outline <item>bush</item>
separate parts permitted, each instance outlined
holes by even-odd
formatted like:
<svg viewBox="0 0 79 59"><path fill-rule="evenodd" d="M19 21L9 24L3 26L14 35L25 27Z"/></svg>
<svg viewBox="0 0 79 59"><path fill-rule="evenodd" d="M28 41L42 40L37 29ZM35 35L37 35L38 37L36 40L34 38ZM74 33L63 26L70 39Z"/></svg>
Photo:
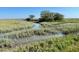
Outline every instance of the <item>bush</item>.
<svg viewBox="0 0 79 59"><path fill-rule="evenodd" d="M29 18L24 19L27 21L31 21L31 19Z"/></svg>
<svg viewBox="0 0 79 59"><path fill-rule="evenodd" d="M40 43L40 47L44 48L42 47L44 47L44 43Z"/></svg>

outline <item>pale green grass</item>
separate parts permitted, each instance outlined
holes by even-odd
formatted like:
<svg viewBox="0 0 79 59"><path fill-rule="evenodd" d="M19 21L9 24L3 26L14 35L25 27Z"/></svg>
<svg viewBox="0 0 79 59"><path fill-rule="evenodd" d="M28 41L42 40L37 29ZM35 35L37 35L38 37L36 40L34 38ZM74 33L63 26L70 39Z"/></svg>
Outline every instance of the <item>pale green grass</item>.
<svg viewBox="0 0 79 59"><path fill-rule="evenodd" d="M0 21L0 32L4 33L7 32L15 31L25 29L27 29L33 26L31 25L34 23L30 22L23 21L11 20L2 20L4 21Z"/></svg>

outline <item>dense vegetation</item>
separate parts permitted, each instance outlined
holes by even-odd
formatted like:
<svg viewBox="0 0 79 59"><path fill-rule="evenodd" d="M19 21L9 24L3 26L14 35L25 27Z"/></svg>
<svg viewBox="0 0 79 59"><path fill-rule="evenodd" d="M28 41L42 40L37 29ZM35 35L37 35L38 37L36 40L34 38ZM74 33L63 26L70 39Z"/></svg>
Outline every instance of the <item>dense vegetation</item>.
<svg viewBox="0 0 79 59"><path fill-rule="evenodd" d="M53 21L51 22L56 21L60 21L64 19L64 15L60 14L61 13L56 13L48 11L42 11L40 14L40 18L38 19L34 19L35 16L33 15L29 15L29 18L24 19L27 21L31 21L36 20L39 22L49 22Z"/></svg>
<svg viewBox="0 0 79 59"><path fill-rule="evenodd" d="M72 35L68 35L64 37L55 38L51 38L44 41L35 42L21 46L16 48L15 51L24 51L35 52L39 51L37 52L47 52L45 51L50 52L56 52L63 51L61 52L73 51L71 52L75 51L73 52L79 51L79 36L74 35L70 34Z"/></svg>

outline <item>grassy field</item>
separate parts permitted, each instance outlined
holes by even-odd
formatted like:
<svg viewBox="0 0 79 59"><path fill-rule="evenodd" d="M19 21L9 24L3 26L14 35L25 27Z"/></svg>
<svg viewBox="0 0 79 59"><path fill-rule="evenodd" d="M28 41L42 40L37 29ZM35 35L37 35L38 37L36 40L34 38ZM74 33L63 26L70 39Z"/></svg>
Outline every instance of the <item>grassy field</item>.
<svg viewBox="0 0 79 59"><path fill-rule="evenodd" d="M28 51L32 52L30 51L36 51L40 52L43 51L43 52L47 51L47 52L51 51L55 52L54 51L58 52L59 51L79 51L79 33L78 35L79 29L79 19L75 19L77 18L73 19L64 19L63 21L57 22L42 22L41 24L41 28L40 30L36 30L32 29L33 24L35 23L31 22L30 22L19 20L20 21L16 20L0 20L0 51L23 51L23 52L25 51L29 52ZM61 32L65 34L67 33L68 34L62 37L53 37L53 36L44 40L41 39L41 34L43 36L48 35L48 37L50 33L58 33L56 32ZM40 36L40 37L39 39L41 40L36 40L36 42L34 39L33 43L31 38L30 40L29 37L34 36L35 34L35 37L32 39L38 38L37 36L36 38L36 35ZM27 42L28 40L31 41L31 42Z"/></svg>

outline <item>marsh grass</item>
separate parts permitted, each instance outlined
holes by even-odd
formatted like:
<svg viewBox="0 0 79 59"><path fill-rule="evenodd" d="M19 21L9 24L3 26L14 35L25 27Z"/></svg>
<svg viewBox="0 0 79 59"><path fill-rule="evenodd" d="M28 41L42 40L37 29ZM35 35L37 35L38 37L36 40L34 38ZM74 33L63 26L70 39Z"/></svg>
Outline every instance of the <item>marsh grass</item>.
<svg viewBox="0 0 79 59"><path fill-rule="evenodd" d="M53 52L62 51L60 52L69 51L79 51L78 49L79 49L78 47L79 43L79 36L76 36L76 37L73 35L66 35L68 36L57 38L52 38L47 40L36 42L30 43L25 45L25 47L29 47L24 49L25 51L34 52L38 52L36 51L41 52L45 52L45 51L49 52ZM76 49L74 48L72 47L76 47ZM17 47L16 50L17 51L18 51ZM20 51L22 51L21 48Z"/></svg>
<svg viewBox="0 0 79 59"><path fill-rule="evenodd" d="M15 51L22 52L20 51L25 52L29 52L27 51L32 52L38 52L36 51L41 52L47 52L45 51L49 52L54 51L52 52L57 52L62 51L60 52L67 51L79 51L79 35L77 35L75 34L74 36L74 32L78 33L76 32L79 32L79 22L76 20L71 21L73 20L67 20L59 22L42 22L41 24L42 28L41 29L36 31L32 29L32 26L33 22L21 21L11 20L13 21L9 20L6 20L8 21L0 21L0 37L3 36L3 38L0 38L0 51ZM30 36L36 35L40 35L38 36L43 35L47 35L48 33L52 34L50 33L56 33L59 32L64 32L69 33L69 34L63 37L53 38L51 38L44 40L41 39L40 41L31 42L27 44L27 43L19 45L20 46L16 45L14 45L15 43L14 41L10 41L12 40L16 38L16 39L18 42L21 38L21 41L25 39L22 38L32 37Z"/></svg>

